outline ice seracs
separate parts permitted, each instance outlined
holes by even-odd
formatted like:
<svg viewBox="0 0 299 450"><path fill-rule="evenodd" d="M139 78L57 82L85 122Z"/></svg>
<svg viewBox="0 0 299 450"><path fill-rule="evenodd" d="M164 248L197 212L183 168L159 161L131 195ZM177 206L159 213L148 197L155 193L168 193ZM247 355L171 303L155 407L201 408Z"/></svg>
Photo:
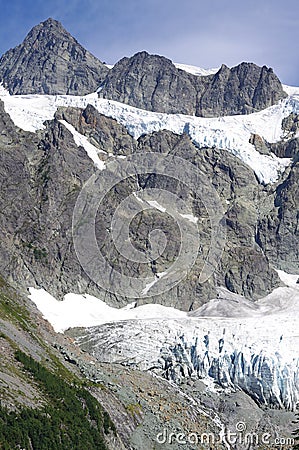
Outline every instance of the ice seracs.
<svg viewBox="0 0 299 450"><path fill-rule="evenodd" d="M215 382L223 388L242 389L251 395L258 403L281 408L294 409L299 401L299 356L297 352L299 345L299 284L294 282L299 276L277 271L286 286L277 288L269 295L254 303L220 287L218 297L192 313L185 312L155 304L137 306L132 304L120 309L110 307L100 300L88 295L68 294L62 302L57 300L41 289L30 288L30 297L44 316L53 326L56 331L62 332L71 327L84 327L78 334L77 343L103 362L117 362L144 370L152 370L172 381L179 382L184 378L193 377L203 378Z"/></svg>

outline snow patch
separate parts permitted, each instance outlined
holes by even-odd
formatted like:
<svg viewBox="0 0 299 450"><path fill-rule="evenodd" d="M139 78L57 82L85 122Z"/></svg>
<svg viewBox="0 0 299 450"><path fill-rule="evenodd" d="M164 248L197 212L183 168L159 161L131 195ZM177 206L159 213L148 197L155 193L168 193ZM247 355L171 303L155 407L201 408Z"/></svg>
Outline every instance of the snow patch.
<svg viewBox="0 0 299 450"><path fill-rule="evenodd" d="M164 213L165 211L166 213L166 208L160 205L157 201L153 200L150 200L146 202L148 203L148 204L154 208Z"/></svg>
<svg viewBox="0 0 299 450"><path fill-rule="evenodd" d="M133 320L145 320L185 318L187 313L171 307L167 307L156 304L147 304L136 307L133 303L119 309L111 307L97 298L87 294L83 295L70 293L65 296L63 301L58 301L43 289L38 289L31 287L29 289L30 294L29 297L41 312L44 318L50 322L56 332L64 332L66 329L74 327L89 327L106 323Z"/></svg>
<svg viewBox="0 0 299 450"><path fill-rule="evenodd" d="M295 95L299 95L299 87L284 85L283 83L282 87L283 85L283 90L290 96Z"/></svg>
<svg viewBox="0 0 299 450"><path fill-rule="evenodd" d="M281 270L277 270L279 277L284 284L289 287L294 287L298 289L299 291L299 273L298 275L294 274L290 274L285 272Z"/></svg>
<svg viewBox="0 0 299 450"><path fill-rule="evenodd" d="M100 150L89 142L87 138L83 135L78 132L73 126L66 121L64 120L59 120L59 122L65 126L72 134L75 142L78 146L82 146L86 151L88 155L94 163L95 165L99 170L103 170L105 167L105 163L101 160L99 159L98 154L98 153L102 153L106 154L107 153L101 150Z"/></svg>
<svg viewBox="0 0 299 450"><path fill-rule="evenodd" d="M2 83L0 83L0 97L5 96L10 96L10 94L8 90L4 87Z"/></svg>
<svg viewBox="0 0 299 450"><path fill-rule="evenodd" d="M167 274L167 271L164 272L158 273L157 273L154 280L150 283L148 283L145 287L142 292L142 295L146 295L152 286L154 286L159 280L161 278ZM183 313L181 310L180 313ZM175 310L178 311L180 310Z"/></svg>
<svg viewBox="0 0 299 450"><path fill-rule="evenodd" d="M194 216L191 214L180 214L181 217L184 218L192 223L196 224L198 222L198 218Z"/></svg>
<svg viewBox="0 0 299 450"><path fill-rule="evenodd" d="M179 63L174 63L175 66L179 69L197 76L206 76L214 74L218 72L220 68L221 67L214 68L210 68L206 69L192 65L181 64Z"/></svg>

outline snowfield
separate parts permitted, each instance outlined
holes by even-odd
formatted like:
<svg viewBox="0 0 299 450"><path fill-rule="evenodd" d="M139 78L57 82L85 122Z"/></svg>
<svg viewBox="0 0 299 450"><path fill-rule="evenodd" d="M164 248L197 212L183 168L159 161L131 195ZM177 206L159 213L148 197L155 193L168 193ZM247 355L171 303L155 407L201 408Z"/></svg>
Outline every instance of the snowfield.
<svg viewBox="0 0 299 450"><path fill-rule="evenodd" d="M254 133L259 135L270 143L277 142L284 137L280 122L291 113L299 113L299 88L284 87L289 96L278 104L260 112L247 115L228 116L215 118L203 118L178 114L167 114L151 112L106 99L99 99L96 93L83 96L77 96L59 95L55 96L45 95L19 95L11 96L1 85L0 90L0 97L4 103L6 111L18 127L31 132L44 128L44 121L53 119L59 106L85 108L89 104L93 105L101 114L113 118L126 127L129 133L136 139L142 135L162 130L168 130L178 134L187 133L198 148L208 147L217 148L228 151L252 168L260 181L266 184L275 182L292 160L285 158L279 158L274 155L261 155L249 142L250 136ZM77 133L76 137L79 144L84 146L88 153L90 149L83 136L80 138Z"/></svg>
<svg viewBox="0 0 299 450"><path fill-rule="evenodd" d="M181 64L179 63L174 63L175 66L179 69L197 76L206 76L214 74L218 72L220 68L221 67L206 69L192 65Z"/></svg>
<svg viewBox="0 0 299 450"><path fill-rule="evenodd" d="M299 286L297 282L299 275L291 275L279 270L278 275L286 286L277 288L269 295L255 302L249 300L239 295L232 293L224 288L219 288L217 298L211 300L198 309L189 313L157 304L147 304L139 306L134 302L120 309L112 307L97 298L87 294L83 295L70 293L65 296L63 301L58 301L43 289L29 288L29 297L43 314L44 318L50 322L56 332L63 332L69 328L78 327L88 327L113 322L136 320L158 320L181 319L195 320L204 318L222 318L231 319L240 318L245 321L254 319L267 317L275 322L278 315L283 316L284 320L299 322ZM160 278L165 274L161 272ZM288 353L294 351L290 348ZM253 327L247 327L249 331ZM281 327L279 331L281 335Z"/></svg>

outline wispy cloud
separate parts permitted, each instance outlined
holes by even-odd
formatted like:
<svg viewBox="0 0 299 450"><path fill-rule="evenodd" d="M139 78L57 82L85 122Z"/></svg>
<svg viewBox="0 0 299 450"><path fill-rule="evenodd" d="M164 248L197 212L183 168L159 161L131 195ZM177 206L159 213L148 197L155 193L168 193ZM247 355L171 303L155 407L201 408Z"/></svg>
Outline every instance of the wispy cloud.
<svg viewBox="0 0 299 450"><path fill-rule="evenodd" d="M206 66L217 66L223 62L229 65L234 65L244 60L272 66L286 83L299 84L299 75L298 71L299 59L295 50L299 36L299 6L297 0L248 0L244 3L237 0L212 0L208 2L201 0L163 0L138 0L102 0L98 2L94 0L35 0L14 0L10 3L3 2L0 20L0 51L4 51L20 42L33 25L51 16L61 21L68 30L84 45L101 59L113 63L122 57L131 55L140 50L145 49L153 53L163 54L174 61Z"/></svg>

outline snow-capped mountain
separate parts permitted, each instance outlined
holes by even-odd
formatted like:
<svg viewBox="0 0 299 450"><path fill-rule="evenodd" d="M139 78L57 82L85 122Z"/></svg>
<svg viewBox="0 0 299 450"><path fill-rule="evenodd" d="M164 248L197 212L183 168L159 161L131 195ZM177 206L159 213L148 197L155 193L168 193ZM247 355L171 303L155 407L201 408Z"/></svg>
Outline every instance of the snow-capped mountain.
<svg viewBox="0 0 299 450"><path fill-rule="evenodd" d="M299 179L299 88L282 85L271 69L246 62L232 68L208 69L173 63L166 58L142 52L108 67L88 52L53 19L49 19L30 31L21 45L3 55L0 61L0 172L1 181L0 275L30 300L30 308L35 305L63 342L62 353L86 374L85 358L68 355L83 350L97 363L121 364L127 370L140 370L168 380L170 389L185 389L188 383L202 381L213 398L207 417L223 431L228 421L216 401L240 393L244 405L253 400L264 421L274 424L263 408L296 411L299 399L298 316L299 294L299 247L298 243ZM263 420L253 417L254 427L263 430ZM67 67L56 62L69 54ZM202 402L195 392L192 402ZM175 264L178 259L193 264Z"/></svg>

